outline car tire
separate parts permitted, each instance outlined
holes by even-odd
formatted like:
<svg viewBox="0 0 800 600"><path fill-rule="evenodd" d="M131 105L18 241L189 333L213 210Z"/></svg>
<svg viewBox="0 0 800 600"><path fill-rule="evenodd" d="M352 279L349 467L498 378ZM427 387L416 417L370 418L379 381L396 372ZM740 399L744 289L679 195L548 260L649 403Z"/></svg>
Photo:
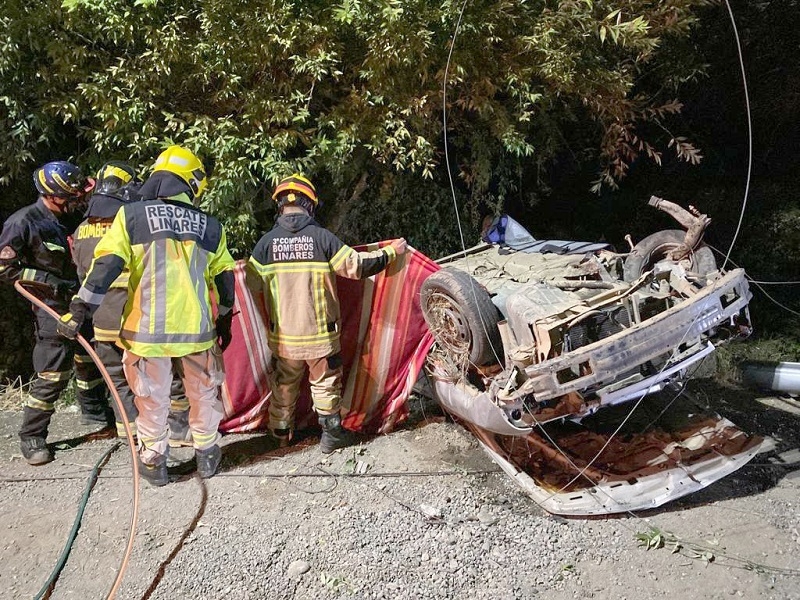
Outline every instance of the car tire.
<svg viewBox="0 0 800 600"><path fill-rule="evenodd" d="M623 277L626 282L632 282L638 278L644 273L653 268L656 263L666 258L666 254L684 242L686 233L682 230L663 230L646 237L637 244L628 256L623 266ZM713 252L709 247L701 244L690 253L691 271L703 275L708 275L718 269Z"/></svg>
<svg viewBox="0 0 800 600"><path fill-rule="evenodd" d="M420 298L423 315L438 344L447 351L455 356L468 354L470 363L480 366L502 362L503 348L498 326L499 313L485 289L467 273L453 268L444 268L428 277L421 286Z"/></svg>

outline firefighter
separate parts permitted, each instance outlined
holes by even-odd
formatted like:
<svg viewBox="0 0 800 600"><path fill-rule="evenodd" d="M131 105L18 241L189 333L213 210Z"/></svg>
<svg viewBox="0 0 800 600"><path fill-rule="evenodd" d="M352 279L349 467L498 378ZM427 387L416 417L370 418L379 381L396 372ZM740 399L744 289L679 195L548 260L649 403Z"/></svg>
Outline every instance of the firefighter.
<svg viewBox="0 0 800 600"><path fill-rule="evenodd" d="M294 425L294 414L301 381L307 366L314 407L322 430L320 449L325 455L352 443L352 437L341 425L342 360L340 354L340 309L335 275L353 279L366 278L383 270L400 254L405 253L406 241L401 238L374 252L356 252L315 221L314 214L319 201L314 185L304 176L295 174L279 182L271 198L277 203L279 217L273 229L262 237L255 247L248 263L248 285L264 293L270 320L268 343L273 355L272 396L269 412L269 428L282 447L291 441Z"/></svg>
<svg viewBox="0 0 800 600"><path fill-rule="evenodd" d="M17 211L6 220L0 235L0 279L11 284L18 281L36 284L45 303L60 313L65 312L71 296L78 288L77 273L71 257L68 239L75 222L73 214L95 182L84 177L79 168L70 162L56 161L45 164L36 170L33 177L39 196L36 202ZM21 451L28 463L37 465L49 462L54 457L46 444L50 420L54 411L54 404L68 383L74 366L77 388L77 397L82 412L81 421L85 424L109 424L111 417L102 378L88 355L79 346L57 335L55 320L43 310L33 306L35 322L35 343L33 353L33 365L37 374L26 397L20 433ZM87 322L81 333L91 339L91 325Z"/></svg>
<svg viewBox="0 0 800 600"><path fill-rule="evenodd" d="M153 486L168 484L167 463L169 431L167 421L174 368L181 378L190 404L189 425L192 434L198 473L203 478L214 476L221 459L218 426L223 414L218 388L224 377L220 352L230 343L234 296L234 262L227 248L225 232L218 220L196 207L207 185L206 172L200 160L190 150L172 145L158 156L152 174L139 190L143 201L122 205L109 230L96 246L93 264L82 286L70 305L70 312L59 322L59 332L66 336L74 336L80 324L102 301L111 285L125 268L129 268L129 287L118 343L124 348L123 367L139 412L136 422L138 437L140 474ZM212 287L216 288L218 313L213 319L211 299Z"/></svg>
<svg viewBox="0 0 800 600"><path fill-rule="evenodd" d="M96 184L89 202L85 220L78 227L73 235L73 255L80 282L84 279L91 266L96 246L110 227L119 208L125 204L142 199L139 190L142 183L137 177L134 168L125 162L111 161L102 166L96 177ZM135 436L135 419L138 414L134 401L134 395L125 378L122 363L122 349L117 344L123 311L127 298L129 273L126 269L111 285L102 303L93 316L94 340L95 349L114 383L130 422L129 424ZM176 376L173 385L169 415L170 437L170 446L193 445L188 420L189 404L185 396L180 378ZM125 437L124 425L118 407L113 402L118 437Z"/></svg>

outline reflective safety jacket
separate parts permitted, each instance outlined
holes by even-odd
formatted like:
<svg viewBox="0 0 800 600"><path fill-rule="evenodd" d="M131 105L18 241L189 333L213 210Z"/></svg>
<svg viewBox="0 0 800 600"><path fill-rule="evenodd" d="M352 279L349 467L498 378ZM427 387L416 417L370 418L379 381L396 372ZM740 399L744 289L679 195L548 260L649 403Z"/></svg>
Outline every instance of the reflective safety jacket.
<svg viewBox="0 0 800 600"><path fill-rule="evenodd" d="M216 287L219 311L224 314L232 308L234 300L233 260L227 248L225 232L217 219L192 206L187 193L169 198L142 201L123 206L117 214L108 231L96 246L93 263L78 296L91 305L99 306L109 288L126 267L129 271L128 296L123 313L119 345L139 356L152 357L179 357L209 349L216 341L210 294L211 290Z"/></svg>
<svg viewBox="0 0 800 600"><path fill-rule="evenodd" d="M353 279L365 278L384 270L397 255L391 245L373 252L356 252L304 212L281 215L273 229L262 237L255 247L248 263L248 285L256 289L260 286L266 300L270 323L268 342L271 350L280 357L301 360L325 357L340 352L340 310L335 275Z"/></svg>
<svg viewBox="0 0 800 600"><path fill-rule="evenodd" d="M126 305L129 273L125 270L112 284L101 304L92 317L95 339L99 341L114 342L118 341L124 306ZM91 267L96 246L111 226L113 219L109 218L100 219L94 218L88 218L80 224L73 235L73 257L77 267L79 280L83 280Z"/></svg>
<svg viewBox="0 0 800 600"><path fill-rule="evenodd" d="M44 204L40 197L36 202L13 213L6 221L0 234L0 280L12 284L18 280L44 284L49 293L51 302L64 304L69 298L57 296L56 287L67 287L72 283L77 289L78 281L75 266L73 265L68 242L68 236L71 232L65 222L54 215Z"/></svg>

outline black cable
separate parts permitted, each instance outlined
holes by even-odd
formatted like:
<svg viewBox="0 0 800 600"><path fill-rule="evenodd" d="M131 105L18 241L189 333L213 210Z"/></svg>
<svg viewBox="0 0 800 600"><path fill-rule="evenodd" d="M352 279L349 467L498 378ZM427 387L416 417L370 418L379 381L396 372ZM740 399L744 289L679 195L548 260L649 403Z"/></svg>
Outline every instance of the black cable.
<svg viewBox="0 0 800 600"><path fill-rule="evenodd" d="M98 479L99 472L102 467L108 460L111 454L121 446L121 442L117 442L102 455L95 464L88 478L87 483L80 501L78 510L66 543L52 572L40 590L33 599L40 600L52 592L51 588L61 573L69 555L81 524L82 518L91 492Z"/></svg>

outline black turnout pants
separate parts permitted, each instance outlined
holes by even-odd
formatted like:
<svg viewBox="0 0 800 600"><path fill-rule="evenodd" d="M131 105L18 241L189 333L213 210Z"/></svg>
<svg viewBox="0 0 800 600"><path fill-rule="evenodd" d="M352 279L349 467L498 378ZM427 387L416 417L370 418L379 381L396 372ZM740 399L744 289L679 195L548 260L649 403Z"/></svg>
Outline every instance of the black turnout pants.
<svg viewBox="0 0 800 600"><path fill-rule="evenodd" d="M47 437L50 419L54 411L54 405L61 393L67 386L74 369L77 391L77 400L83 414L100 417L108 412L107 390L98 369L84 349L75 341L68 340L57 333L55 319L43 310L34 306L35 324L35 344L33 352L33 365L37 375L27 395L23 413L23 420L19 435L23 439L35 437ZM80 333L89 341L92 337L91 322L86 322ZM52 306L61 314L67 311L67 307L59 304Z"/></svg>

